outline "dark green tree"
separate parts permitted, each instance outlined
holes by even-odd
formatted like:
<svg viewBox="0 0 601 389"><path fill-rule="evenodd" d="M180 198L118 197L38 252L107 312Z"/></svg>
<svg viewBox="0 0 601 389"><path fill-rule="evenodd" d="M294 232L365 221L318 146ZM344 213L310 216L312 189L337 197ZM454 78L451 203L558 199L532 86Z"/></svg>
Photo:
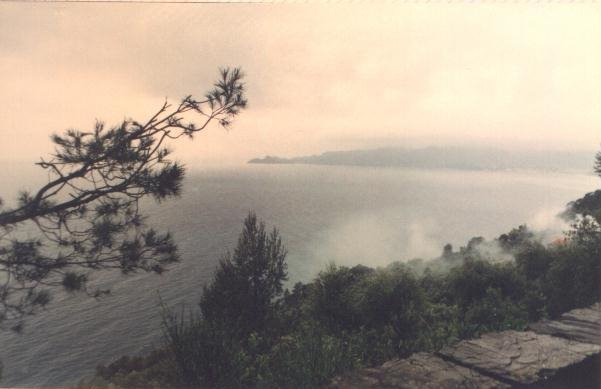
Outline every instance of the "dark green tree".
<svg viewBox="0 0 601 389"><path fill-rule="evenodd" d="M144 226L144 219L139 210L139 200L148 196L160 202L180 193L184 170L182 165L168 159L170 152L166 145L169 141L184 137L191 137L215 122L226 128L246 105L242 72L238 69L223 69L218 80L202 100L187 95L177 106L166 102L151 118L144 122L128 119L108 130L102 122L97 122L92 132L69 130L62 135L52 135L55 151L51 158L36 163L49 174L49 181L35 192L21 192L15 207L0 209L0 325L20 322L22 318L50 302L50 292L55 287L63 287L68 290L83 290L96 297L105 291L88 291L85 286L90 272L106 269L120 269L124 274L140 270L162 273L166 265L177 260L176 248L169 233L162 234ZM39 233L36 238L24 238L22 231L31 231L35 228Z"/></svg>
<svg viewBox="0 0 601 389"><path fill-rule="evenodd" d="M283 292L283 282L287 279L286 250L283 245L278 231L274 228L270 233L266 232L264 223L258 221L256 215L251 212L244 221L244 226L233 255L229 253L221 260L211 285L205 288L200 304L202 314L204 319L224 323L241 337L245 337L252 332L262 332L273 317L275 299L281 296Z"/></svg>
<svg viewBox="0 0 601 389"><path fill-rule="evenodd" d="M601 223L601 189L585 194L582 198L575 200L567 204L566 209L561 215L565 219L573 221L577 219L577 216L591 216L596 219L598 223ZM596 174L601 178L601 150L596 154L593 169Z"/></svg>
<svg viewBox="0 0 601 389"><path fill-rule="evenodd" d="M520 250L522 246L527 244L535 239L535 234L525 225L521 225L518 227L513 229L508 233L500 235L497 240L501 248L509 252L516 251Z"/></svg>
<svg viewBox="0 0 601 389"><path fill-rule="evenodd" d="M449 243L447 243L443 248L442 258L447 259L452 258L453 254L453 246Z"/></svg>
<svg viewBox="0 0 601 389"><path fill-rule="evenodd" d="M585 194L583 197L568 203L565 211L560 215L565 219L573 221L577 219L578 216L591 216L601 223L601 189Z"/></svg>
<svg viewBox="0 0 601 389"><path fill-rule="evenodd" d="M360 316L356 304L355 288L364 275L362 271L356 273L353 269L343 266L339 267L332 263L324 271L320 272L314 283L312 290L311 314L317 319L324 328L333 333L339 333L343 331L348 331L357 328L360 324L359 320Z"/></svg>
<svg viewBox="0 0 601 389"><path fill-rule="evenodd" d="M567 241L562 245L556 248L553 260L545 277L544 287L549 299L549 313L554 316L573 308L586 306L598 301L601 295L601 226L590 218L584 218L572 226L574 228L567 233Z"/></svg>

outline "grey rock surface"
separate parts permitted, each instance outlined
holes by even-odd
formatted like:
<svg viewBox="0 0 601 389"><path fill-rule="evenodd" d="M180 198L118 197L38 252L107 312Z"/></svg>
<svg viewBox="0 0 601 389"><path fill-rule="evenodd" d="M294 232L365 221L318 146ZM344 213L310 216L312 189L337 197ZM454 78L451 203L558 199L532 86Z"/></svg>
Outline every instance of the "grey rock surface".
<svg viewBox="0 0 601 389"><path fill-rule="evenodd" d="M562 315L556 320L544 320L530 325L528 328L537 333L561 337L587 343L591 343L601 345L601 304L597 303L590 307L572 310Z"/></svg>
<svg viewBox="0 0 601 389"><path fill-rule="evenodd" d="M522 332L516 331L505 331L485 334L477 339L463 341L453 346L443 349L440 354L455 362L463 365L518 384L528 384L543 380L553 375L557 370L568 367L581 362L587 358L600 352L601 348L599 345L584 343L529 331Z"/></svg>
<svg viewBox="0 0 601 389"><path fill-rule="evenodd" d="M389 361L377 368L364 369L344 377L335 379L328 388L335 389L399 388L406 389L414 388L437 389L477 389L510 388L508 385L482 375L472 370L446 361L434 355L426 353L416 353L406 359L397 359Z"/></svg>
<svg viewBox="0 0 601 389"><path fill-rule="evenodd" d="M462 341L437 353L416 353L408 358L391 360L378 367L363 369L345 374L334 379L327 388L334 389L361 389L422 388L431 389L500 388L544 383L558 373L554 379L567 372L577 371L577 376L582 374L581 367L589 365L598 359L601 352L601 304L597 303L587 308L577 309L565 313L555 320L545 320L529 325L529 331L507 331L484 334L480 338Z"/></svg>

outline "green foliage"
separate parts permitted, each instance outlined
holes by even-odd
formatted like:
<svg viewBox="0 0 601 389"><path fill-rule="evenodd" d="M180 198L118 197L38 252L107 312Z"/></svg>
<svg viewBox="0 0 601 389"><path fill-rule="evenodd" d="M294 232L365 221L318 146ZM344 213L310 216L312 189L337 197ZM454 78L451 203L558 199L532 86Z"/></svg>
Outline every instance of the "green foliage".
<svg viewBox="0 0 601 389"><path fill-rule="evenodd" d="M340 267L332 264L324 271L322 271L312 285L312 292L310 308L312 316L325 327L332 332L338 332L346 330L351 330L359 327L360 323L355 299L359 280L366 275L362 272L356 272L346 267Z"/></svg>
<svg viewBox="0 0 601 389"><path fill-rule="evenodd" d="M573 226L572 230L567 234L567 243L552 250L553 261L543 279L544 292L548 297L548 308L550 316L555 316L574 307L582 307L598 301L601 295L601 288L599 280L601 279L601 229L597 223L588 217Z"/></svg>
<svg viewBox="0 0 601 389"><path fill-rule="evenodd" d="M128 388L154 388L158 389L172 387L171 383L178 379L175 367L165 350L156 350L144 357L122 357L107 366L98 366L96 370L96 377L89 382L82 382L79 387L92 388L109 387L109 382L119 387Z"/></svg>
<svg viewBox="0 0 601 389"><path fill-rule="evenodd" d="M552 257L549 250L543 245L539 243L524 245L515 255L515 260L517 268L520 274L524 275L528 281L532 281L537 280L540 275L545 274L548 270L552 262Z"/></svg>
<svg viewBox="0 0 601 389"><path fill-rule="evenodd" d="M599 224L601 221L601 189L593 192L588 193L581 198L569 203L566 210L562 215L565 218L569 220L575 220L579 216L591 216L596 219Z"/></svg>
<svg viewBox="0 0 601 389"><path fill-rule="evenodd" d="M373 274L362 282L360 294L357 298L363 323L367 328L381 328L389 325L394 333L394 342L399 355L407 354L417 349L420 340L418 334L424 326L424 314L427 304L426 297L415 276L406 267L396 266Z"/></svg>
<svg viewBox="0 0 601 389"><path fill-rule="evenodd" d="M285 278L285 253L277 232L268 235L252 213L246 220L236 250L222 261L213 281L205 290L199 315L167 315L165 322L165 344L163 362L128 371L116 369L112 376L104 373L105 380L135 387L145 377L152 382L164 382L163 387L202 387L315 388L327 383L332 376L350 369L378 364L395 357L403 357L418 351L435 351L460 339L473 337L485 332L512 329L523 330L529 322L557 315L573 308L588 306L599 299L601 271L601 228L592 218L585 218L574 224L563 241L546 246L525 226L520 226L492 242L476 237L457 252L447 249L447 255L429 262L393 263L385 268L373 269L363 266L349 267L330 265L311 282L295 284L292 290L283 290L282 282ZM483 248L497 247L499 260L481 254ZM164 372L165 366L172 366L175 374L170 376ZM121 363L131 366L130 360Z"/></svg>
<svg viewBox="0 0 601 389"><path fill-rule="evenodd" d="M230 326L226 323L203 320L190 315L189 320L182 314L178 316L167 313L164 321L165 337L167 345L167 350L171 353L177 374L177 384L184 386L197 387L211 383L232 384L241 382L246 368L247 359L239 338L231 336Z"/></svg>
<svg viewBox="0 0 601 389"><path fill-rule="evenodd" d="M287 336L282 337L278 343L271 350L269 356L269 376L264 378L259 386L265 386L277 388L314 388L324 383L335 374L343 371L361 366L361 360L356 354L358 347L353 343L356 339L331 335L326 332L318 325L309 322L303 324L299 330Z"/></svg>
<svg viewBox="0 0 601 389"><path fill-rule="evenodd" d="M277 298L283 294L283 283L286 279L286 251L277 230L267 233L263 222L259 222L255 214L251 212L244 221L244 226L234 253L222 259L210 285L205 288L200 304L200 316L166 314L164 324L167 345L178 371L179 383L185 386L196 386L218 383L221 387L230 386L235 387L253 385L269 376L266 372L268 368L269 353L276 336L272 329L276 327Z"/></svg>
<svg viewBox="0 0 601 389"><path fill-rule="evenodd" d="M497 331L511 329L524 329L528 322L528 313L522 309L520 305L509 297L505 296L499 288L490 287L485 290L484 295L475 303L470 304L466 309L463 318L464 322L461 337L466 338L485 332Z"/></svg>
<svg viewBox="0 0 601 389"><path fill-rule="evenodd" d="M17 322L49 303L52 288L64 288L69 291L86 291L88 273L104 269L118 269L125 273L144 271L160 273L169 265L178 260L176 247L169 233L160 234L144 225L144 218L139 211L139 201L143 198L152 198L159 202L179 194L184 174L183 166L169 159L170 152L166 143L182 137L191 137L214 123L227 127L246 105L243 76L239 69L222 69L218 80L202 101L188 96L173 106L167 102L150 118L143 123L129 118L111 128L98 121L90 132L72 129L51 137L56 149L52 156L37 163L49 176L48 182L33 193L23 191L18 195L15 208L0 208L0 298L0 328L4 328L6 322ZM38 230L38 237L25 240L23 231ZM99 290L88 294L98 296L106 291Z"/></svg>
<svg viewBox="0 0 601 389"><path fill-rule="evenodd" d="M448 291L451 300L459 305L464 311L473 304L483 299L488 288L505 288L510 293L515 285L505 285L501 277L506 278L510 277L512 272L510 266L493 264L480 260L466 260L463 265L452 269L448 277Z"/></svg>
<svg viewBox="0 0 601 389"><path fill-rule="evenodd" d="M502 234L498 239L501 248L507 251L518 251L525 245L530 243L535 240L535 234L528 229L526 225L521 225L517 228L513 228L510 232L506 234Z"/></svg>
<svg viewBox="0 0 601 389"><path fill-rule="evenodd" d="M240 336L246 336L253 332L260 332L264 330L269 321L273 319L274 299L280 297L283 291L283 283L287 278L285 258L286 252L278 232L275 228L269 235L265 230L264 222L258 222L255 213L250 213L244 222L244 227L233 255L228 255L220 261L219 267L215 274L212 284L205 288L200 304L202 314L206 320L214 322L221 322L238 331Z"/></svg>

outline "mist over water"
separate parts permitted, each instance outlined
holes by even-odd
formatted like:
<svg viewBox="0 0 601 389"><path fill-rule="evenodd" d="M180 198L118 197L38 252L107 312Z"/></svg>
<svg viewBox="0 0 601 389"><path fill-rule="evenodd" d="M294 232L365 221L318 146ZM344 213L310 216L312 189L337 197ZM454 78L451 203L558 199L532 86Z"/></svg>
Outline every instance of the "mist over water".
<svg viewBox="0 0 601 389"><path fill-rule="evenodd" d="M226 251L234 248L243 218L251 209L271 227L278 227L288 249L289 283L310 280L330 262L350 266L360 263L370 266L382 266L394 261L438 256L447 242L458 248L474 235L491 239L525 222L542 233L550 241L568 227L554 216L569 202L599 187L598 179L591 175L529 172L503 172L435 170L416 170L384 168L273 165L267 166L251 165L238 168L189 172L184 183L184 192L181 198L157 205L149 201L144 204L150 225L173 231L180 250L181 262L162 276L139 274L129 277L109 272L96 276L92 286L111 286L113 294L97 301L83 296L58 293L50 307L27 321L24 334L0 333L0 358L5 365L2 385L37 386L73 385L84 376L93 374L96 365L110 362L125 354L138 354L160 345L161 333L158 294L169 307L185 304L195 308L204 284L209 281L218 260ZM4 184L1 195L12 195L16 188Z"/></svg>

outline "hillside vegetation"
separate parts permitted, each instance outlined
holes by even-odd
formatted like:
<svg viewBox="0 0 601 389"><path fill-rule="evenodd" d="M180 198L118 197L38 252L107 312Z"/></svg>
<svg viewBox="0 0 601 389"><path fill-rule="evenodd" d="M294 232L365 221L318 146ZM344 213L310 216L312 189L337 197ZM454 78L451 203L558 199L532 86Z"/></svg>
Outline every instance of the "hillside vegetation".
<svg viewBox="0 0 601 389"><path fill-rule="evenodd" d="M491 241L475 237L457 251L447 244L440 257L429 261L415 260L375 269L360 265L351 268L332 264L321 272L311 283L296 283L290 291L282 287L286 277L285 251L277 230L269 232L253 213L247 217L235 251L222 259L211 283L205 287L197 310L186 312L164 312L164 346L146 357L124 357L109 365L99 367L93 383L103 385L110 382L122 387L249 387L284 388L317 387L342 371L378 364L390 358L407 356L417 351L429 351L485 332L509 329L523 329L527 323L548 317L552 318L570 309L587 306L600 299L601 234L598 209L581 214L581 204L589 204L590 194L567 207L573 223L562 239L546 246L533 231L523 225Z"/></svg>

